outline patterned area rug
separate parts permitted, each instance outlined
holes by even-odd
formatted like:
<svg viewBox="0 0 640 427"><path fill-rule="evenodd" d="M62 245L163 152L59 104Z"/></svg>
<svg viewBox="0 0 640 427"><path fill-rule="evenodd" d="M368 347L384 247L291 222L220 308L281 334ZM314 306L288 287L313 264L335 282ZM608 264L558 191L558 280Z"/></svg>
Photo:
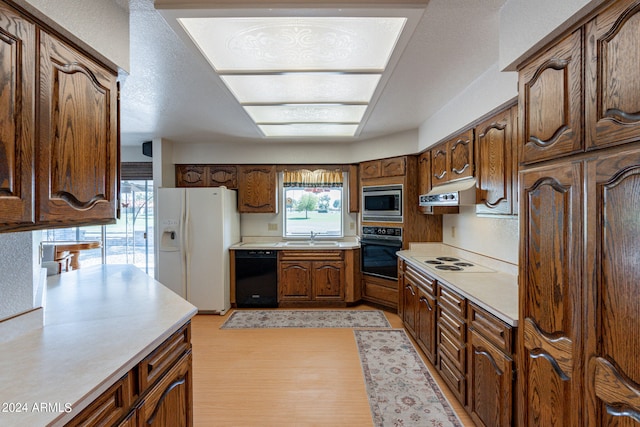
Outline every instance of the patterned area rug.
<svg viewBox="0 0 640 427"><path fill-rule="evenodd" d="M379 310L235 310L222 325L221 329L273 328L380 328L391 327L383 312Z"/></svg>
<svg viewBox="0 0 640 427"><path fill-rule="evenodd" d="M387 330L354 330L360 356L372 413L375 426L420 426L462 427L462 424L424 364L404 330L400 329L391 329Z"/></svg>

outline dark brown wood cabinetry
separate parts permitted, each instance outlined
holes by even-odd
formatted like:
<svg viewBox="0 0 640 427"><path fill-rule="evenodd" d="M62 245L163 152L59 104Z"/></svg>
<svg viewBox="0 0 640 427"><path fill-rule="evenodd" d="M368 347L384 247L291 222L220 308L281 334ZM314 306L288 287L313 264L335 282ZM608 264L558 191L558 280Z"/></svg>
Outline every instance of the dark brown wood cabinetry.
<svg viewBox="0 0 640 427"><path fill-rule="evenodd" d="M550 48L540 54L521 69L519 73L519 115L522 121L522 138L520 142L520 161L525 164L556 158L581 151L583 147L581 112L583 95L582 68L582 31L578 29Z"/></svg>
<svg viewBox="0 0 640 427"><path fill-rule="evenodd" d="M189 427L193 425L192 408L192 361L190 323L187 323L159 346L135 367L71 420L66 426L73 427L77 426L90 427L106 426L135 427L151 426L168 427Z"/></svg>
<svg viewBox="0 0 640 427"><path fill-rule="evenodd" d="M584 98L584 110L579 107L570 129L577 140L577 145L568 144L555 156L523 156L525 163L549 158L544 165L523 168L521 172L521 239L519 277L521 325L518 340L518 425L598 426L637 425L640 420L640 369L637 362L640 345L636 332L640 327L640 306L637 299L640 276L638 257L640 165L639 101L637 94L640 87L640 0L609 1L592 16L536 59L521 68L523 74L549 52L565 49L568 64L584 56L584 74L564 72L572 80L568 90L584 91L572 96ZM549 91L538 103L521 105L525 120L553 108L558 99ZM565 136L561 131L558 142Z"/></svg>
<svg viewBox="0 0 640 427"><path fill-rule="evenodd" d="M467 340L466 321L466 300L458 294L443 286L438 286L437 291L437 367L442 377L462 404L466 406L466 344Z"/></svg>
<svg viewBox="0 0 640 427"><path fill-rule="evenodd" d="M238 167L238 209L240 213L277 213L278 209L277 202L277 175L275 165L243 165Z"/></svg>
<svg viewBox="0 0 640 427"><path fill-rule="evenodd" d="M176 164L176 187L217 187L224 186L230 189L237 189L237 169L235 165L204 165Z"/></svg>
<svg viewBox="0 0 640 427"><path fill-rule="evenodd" d="M314 251L304 250L302 251L280 251L278 255L279 259L278 286L279 300L279 306L289 306L302 302L321 304L326 304L331 302L345 304L345 272L344 251L340 250L334 251Z"/></svg>
<svg viewBox="0 0 640 427"><path fill-rule="evenodd" d="M517 107L512 107L484 121L475 127L476 171L476 177L479 196L475 213L512 215L517 213L517 155L513 155L517 152Z"/></svg>
<svg viewBox="0 0 640 427"><path fill-rule="evenodd" d="M12 9L4 3L0 3L0 19L3 33L0 37L1 73L2 136L0 146L0 229L4 231L47 228L61 226L111 223L116 220L118 204L119 141L118 132L118 92L117 73L57 35L51 30L43 30L35 20ZM35 93L37 81L40 93Z"/></svg>
<svg viewBox="0 0 640 427"><path fill-rule="evenodd" d="M396 157L394 158L389 158L364 162L360 163L361 179L368 179L401 176L405 175L406 167L406 157Z"/></svg>
<svg viewBox="0 0 640 427"><path fill-rule="evenodd" d="M433 187L451 181L474 176L474 129L470 129L435 147L431 151L431 184Z"/></svg>
<svg viewBox="0 0 640 427"><path fill-rule="evenodd" d="M501 426L506 427L514 425L513 409L514 405L514 369L515 365L512 355L513 350L512 345L513 329L479 307L469 303L468 324L469 328L468 345L468 411L477 426Z"/></svg>
<svg viewBox="0 0 640 427"><path fill-rule="evenodd" d="M32 225L35 219L32 188L34 171L35 115L35 98L36 28L34 24L0 1L0 24L3 31L0 36L0 111L0 182L0 230L12 224Z"/></svg>

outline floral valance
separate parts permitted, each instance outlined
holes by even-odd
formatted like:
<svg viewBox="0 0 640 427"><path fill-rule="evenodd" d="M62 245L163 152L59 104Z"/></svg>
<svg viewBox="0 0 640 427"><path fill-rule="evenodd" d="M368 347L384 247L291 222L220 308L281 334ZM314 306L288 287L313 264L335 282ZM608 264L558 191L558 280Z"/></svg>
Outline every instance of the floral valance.
<svg viewBox="0 0 640 427"><path fill-rule="evenodd" d="M293 187L317 188L319 187L328 188L343 187L343 172L339 170L332 171L320 169L312 171L304 169L297 170L284 170L283 187Z"/></svg>

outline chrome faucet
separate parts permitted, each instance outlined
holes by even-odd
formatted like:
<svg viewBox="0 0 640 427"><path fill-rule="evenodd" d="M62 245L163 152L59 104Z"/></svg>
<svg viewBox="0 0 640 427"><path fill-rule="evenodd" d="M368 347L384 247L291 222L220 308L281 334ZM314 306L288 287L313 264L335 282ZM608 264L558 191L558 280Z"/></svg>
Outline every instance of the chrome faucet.
<svg viewBox="0 0 640 427"><path fill-rule="evenodd" d="M310 241L313 242L315 241L315 237L317 236L317 233L315 233L312 231L310 231Z"/></svg>

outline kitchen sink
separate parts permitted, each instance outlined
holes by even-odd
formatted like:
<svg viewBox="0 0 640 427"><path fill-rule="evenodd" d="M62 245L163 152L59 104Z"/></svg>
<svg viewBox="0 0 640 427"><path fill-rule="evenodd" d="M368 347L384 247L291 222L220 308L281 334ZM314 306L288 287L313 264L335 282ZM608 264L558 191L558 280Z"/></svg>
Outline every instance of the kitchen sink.
<svg viewBox="0 0 640 427"><path fill-rule="evenodd" d="M312 241L314 242L308 241L289 241L284 244L285 246L302 247L335 247L339 245L339 242L333 241Z"/></svg>

